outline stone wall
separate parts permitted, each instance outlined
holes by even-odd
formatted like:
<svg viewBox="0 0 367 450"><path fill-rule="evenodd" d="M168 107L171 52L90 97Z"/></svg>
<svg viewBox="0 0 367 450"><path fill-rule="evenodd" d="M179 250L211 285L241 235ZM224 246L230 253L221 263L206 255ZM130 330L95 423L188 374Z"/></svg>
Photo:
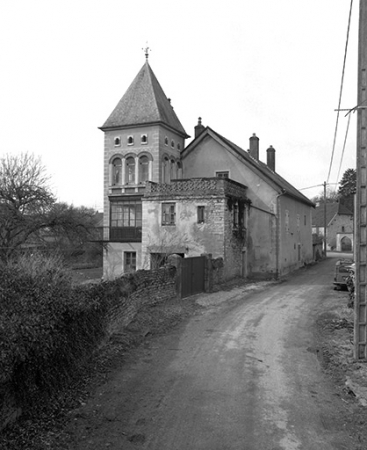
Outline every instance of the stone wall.
<svg viewBox="0 0 367 450"><path fill-rule="evenodd" d="M108 314L108 324L107 335L109 336L127 326L134 319L136 315L144 306L156 304L176 297L176 268L170 266L154 270L140 270L132 274L133 281L136 285L136 289L126 298L122 298L120 303L112 308Z"/></svg>
<svg viewBox="0 0 367 450"><path fill-rule="evenodd" d="M120 331L131 323L137 314L143 307L156 304L172 298L176 298L176 268L172 266L168 266L160 269L147 271L141 270L127 276L127 285L132 286L132 292L126 297L122 297L113 301L113 305L107 313L107 328L104 342L107 342L112 335ZM0 385L0 430L17 420L18 417L22 415L22 408L17 403L12 393L11 384L10 380L4 380Z"/></svg>

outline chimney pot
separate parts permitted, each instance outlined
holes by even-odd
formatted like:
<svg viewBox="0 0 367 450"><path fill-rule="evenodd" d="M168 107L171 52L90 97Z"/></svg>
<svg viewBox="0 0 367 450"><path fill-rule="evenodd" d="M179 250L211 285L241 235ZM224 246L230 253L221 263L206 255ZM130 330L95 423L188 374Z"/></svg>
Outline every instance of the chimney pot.
<svg viewBox="0 0 367 450"><path fill-rule="evenodd" d="M275 150L271 144L267 150L267 165L271 170L275 172Z"/></svg>
<svg viewBox="0 0 367 450"><path fill-rule="evenodd" d="M203 132L205 128L202 124L202 119L200 116L198 119L198 123L195 127L195 138L196 138Z"/></svg>
<svg viewBox="0 0 367 450"><path fill-rule="evenodd" d="M254 132L250 139L249 138L250 143L250 147L249 152L251 156L257 160L259 159L259 139Z"/></svg>

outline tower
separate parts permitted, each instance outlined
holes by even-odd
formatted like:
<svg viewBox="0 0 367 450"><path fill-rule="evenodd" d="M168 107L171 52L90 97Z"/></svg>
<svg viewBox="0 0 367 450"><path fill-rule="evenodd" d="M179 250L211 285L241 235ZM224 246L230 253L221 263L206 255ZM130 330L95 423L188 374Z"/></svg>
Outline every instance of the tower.
<svg viewBox="0 0 367 450"><path fill-rule="evenodd" d="M111 278L143 267L141 252L141 240L143 223L142 210L142 198L144 194L146 181L163 182L169 183L173 179L181 177L180 153L184 148L187 135L176 114L152 70L148 61L148 53L146 53L146 61L126 92L101 128L104 133L104 222L103 239L105 243L104 268L104 278Z"/></svg>

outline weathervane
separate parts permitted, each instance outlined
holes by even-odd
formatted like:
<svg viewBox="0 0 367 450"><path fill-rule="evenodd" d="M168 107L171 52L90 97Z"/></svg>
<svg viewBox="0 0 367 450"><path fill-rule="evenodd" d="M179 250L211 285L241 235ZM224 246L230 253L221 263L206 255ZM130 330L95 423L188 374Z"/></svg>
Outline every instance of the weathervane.
<svg viewBox="0 0 367 450"><path fill-rule="evenodd" d="M141 49L145 52L146 61L147 60L148 60L149 55L149 51L151 51L151 50L148 46L148 42L146 42L146 47Z"/></svg>

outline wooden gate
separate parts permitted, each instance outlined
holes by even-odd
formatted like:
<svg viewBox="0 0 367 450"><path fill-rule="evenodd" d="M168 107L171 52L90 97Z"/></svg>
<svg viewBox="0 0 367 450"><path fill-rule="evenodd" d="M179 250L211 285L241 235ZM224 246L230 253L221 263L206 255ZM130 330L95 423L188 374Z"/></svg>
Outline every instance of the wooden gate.
<svg viewBox="0 0 367 450"><path fill-rule="evenodd" d="M201 256L197 257L184 258L182 259L181 272L182 281L181 284L181 298L184 298L205 291L205 257Z"/></svg>

